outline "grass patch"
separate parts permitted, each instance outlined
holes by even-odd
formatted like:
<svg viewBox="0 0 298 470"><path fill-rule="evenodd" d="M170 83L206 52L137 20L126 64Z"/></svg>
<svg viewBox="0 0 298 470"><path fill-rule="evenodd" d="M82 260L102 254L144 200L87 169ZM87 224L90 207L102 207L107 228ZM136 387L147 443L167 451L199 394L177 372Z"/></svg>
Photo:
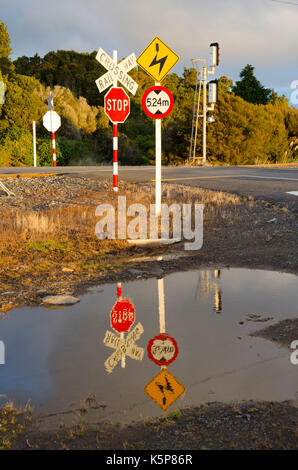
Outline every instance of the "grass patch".
<svg viewBox="0 0 298 470"><path fill-rule="evenodd" d="M36 252L36 251L40 251L40 252L44 251L48 252L49 251L65 251L69 247L69 243L67 242L62 242L55 240L42 240L44 241L27 242L25 245L25 249Z"/></svg>
<svg viewBox="0 0 298 470"><path fill-rule="evenodd" d="M3 408L0 408L0 450L6 450L10 449L13 445L14 441L22 434L26 427L26 425L30 423L32 419L32 409L28 406L21 408L16 408L13 402L9 401Z"/></svg>

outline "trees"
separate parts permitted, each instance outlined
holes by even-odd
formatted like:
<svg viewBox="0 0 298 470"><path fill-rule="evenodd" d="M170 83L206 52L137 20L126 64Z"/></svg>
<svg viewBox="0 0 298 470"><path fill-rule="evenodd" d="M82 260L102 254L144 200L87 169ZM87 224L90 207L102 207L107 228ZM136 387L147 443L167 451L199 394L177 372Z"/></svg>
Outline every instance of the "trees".
<svg viewBox="0 0 298 470"><path fill-rule="evenodd" d="M10 60L9 57L12 51L10 45L10 38L6 27L4 23L0 21L0 71L1 69L3 75L9 74L14 70L14 66Z"/></svg>
<svg viewBox="0 0 298 470"><path fill-rule="evenodd" d="M240 73L241 80L236 82L232 90L235 95L242 98L249 103L266 105L269 101L272 94L272 90L264 88L254 75L254 67L248 64L244 67Z"/></svg>
<svg viewBox="0 0 298 470"><path fill-rule="evenodd" d="M5 25L3 22L0 22L0 58L4 57L7 58L8 58L12 51L10 45L10 38Z"/></svg>
<svg viewBox="0 0 298 470"><path fill-rule="evenodd" d="M96 60L96 51L89 53L79 53L75 51L51 51L42 58L37 53L32 57L19 57L12 66L9 57L11 51L9 38L5 25L0 22L0 81L2 72L6 90L5 104L0 106L0 164L11 165L27 164L32 161L31 129L33 120L37 121L38 149L41 164L51 164L52 160L50 136L42 124L42 116L46 110L46 87L54 88L55 109L61 115L62 125L57 134L57 160L65 164L89 162L99 163L112 161L112 127L103 109L103 94L99 93L94 81L106 71ZM219 100L214 112L215 122L207 126L207 159L216 164L242 164L260 162L275 162L297 156L298 110L289 106L287 99L279 96L272 90L264 88L254 75L254 66L248 65L240 72L240 80L233 86L232 80L224 76L219 79ZM185 68L182 77L171 72L162 83L173 93L175 104L172 113L162 120L162 158L164 164L182 164L188 159L193 115L193 105L197 71L193 68ZM154 120L149 118L144 112L141 103L143 94L154 82L143 70L136 68L128 72L139 85L136 95L131 97L131 112L129 118L119 129L119 158L122 164L153 164L155 152ZM197 147L197 156L201 156L201 120L199 120Z"/></svg>

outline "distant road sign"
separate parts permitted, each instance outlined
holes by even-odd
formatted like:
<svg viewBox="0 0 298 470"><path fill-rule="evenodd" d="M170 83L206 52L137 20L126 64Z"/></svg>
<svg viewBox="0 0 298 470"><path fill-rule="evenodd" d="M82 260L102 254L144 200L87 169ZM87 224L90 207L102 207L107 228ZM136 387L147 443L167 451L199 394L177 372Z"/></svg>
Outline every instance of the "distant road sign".
<svg viewBox="0 0 298 470"><path fill-rule="evenodd" d="M180 383L176 377L170 373L167 369L162 369L160 373L151 380L144 388L144 390L149 396L152 400L153 399L164 411L176 401L178 397L185 393L185 388Z"/></svg>
<svg viewBox="0 0 298 470"><path fill-rule="evenodd" d="M166 366L172 363L176 358L178 354L178 346L176 340L166 334L160 334L149 341L147 348L149 358L155 363L160 366Z"/></svg>
<svg viewBox="0 0 298 470"><path fill-rule="evenodd" d="M117 79L123 86L125 86L134 96L137 90L138 85L128 74L128 72L137 66L135 54L133 53L121 62L118 65L101 47L98 51L96 58L99 63L108 70L106 73L96 80L96 83L100 93L102 92L114 84Z"/></svg>
<svg viewBox="0 0 298 470"><path fill-rule="evenodd" d="M59 115L54 111L47 111L47 112L43 117L43 124L46 129L50 132L54 133L60 128L61 124L61 119Z"/></svg>
<svg viewBox="0 0 298 470"><path fill-rule="evenodd" d="M104 97L104 108L105 112L109 118L113 123L123 123L127 118L130 113L130 99L126 92L125 92L123 88L119 87L112 87Z"/></svg>
<svg viewBox="0 0 298 470"><path fill-rule="evenodd" d="M135 310L133 305L129 299L125 297L125 299L117 301L114 306L111 312L111 328L120 333L124 332L128 332L135 320Z"/></svg>
<svg viewBox="0 0 298 470"><path fill-rule="evenodd" d="M142 68L157 82L161 82L178 61L180 57L173 51L162 41L156 36L152 41L137 59L137 64Z"/></svg>
<svg viewBox="0 0 298 470"><path fill-rule="evenodd" d="M160 119L165 117L170 114L173 108L174 104L174 99L171 93L167 88L160 86L155 86L148 89L144 94L142 98L142 106L145 113L150 117L154 119Z"/></svg>

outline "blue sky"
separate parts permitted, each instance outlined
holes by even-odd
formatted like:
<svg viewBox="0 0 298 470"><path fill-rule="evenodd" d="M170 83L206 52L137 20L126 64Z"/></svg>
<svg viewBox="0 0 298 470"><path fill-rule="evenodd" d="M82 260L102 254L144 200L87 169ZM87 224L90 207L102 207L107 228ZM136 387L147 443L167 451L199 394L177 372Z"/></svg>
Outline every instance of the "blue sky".
<svg viewBox="0 0 298 470"><path fill-rule="evenodd" d="M211 42L219 41L221 50L220 65L217 71L217 76L226 75L234 80L238 79L240 70L248 63L255 65L257 78L267 87L290 96L292 82L298 79L298 44L297 36L298 14L298 0L293 0L297 5L268 0L120 0L0 0L0 18L7 25L11 38L14 58L23 55L31 56L37 52L42 56L51 50L64 49L71 49L90 52L101 47L112 54L112 49L117 49L119 58L134 52L138 55L156 35L158 36L180 55L181 59L173 71L181 75L184 66L189 67L191 63L191 58L208 57L208 47Z"/></svg>

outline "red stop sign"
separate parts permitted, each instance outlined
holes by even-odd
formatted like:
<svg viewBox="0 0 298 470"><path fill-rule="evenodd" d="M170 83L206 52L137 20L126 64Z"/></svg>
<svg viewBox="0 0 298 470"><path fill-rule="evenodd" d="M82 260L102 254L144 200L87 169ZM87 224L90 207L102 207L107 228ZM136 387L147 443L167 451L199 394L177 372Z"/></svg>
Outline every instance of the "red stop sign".
<svg viewBox="0 0 298 470"><path fill-rule="evenodd" d="M104 98L104 108L105 112L109 118L113 123L123 123L126 119L130 113L130 101L129 97L122 87L112 87L109 91Z"/></svg>
<svg viewBox="0 0 298 470"><path fill-rule="evenodd" d="M133 305L129 299L125 298L116 302L111 312L111 328L120 333L123 332L128 332L135 320L135 310Z"/></svg>

